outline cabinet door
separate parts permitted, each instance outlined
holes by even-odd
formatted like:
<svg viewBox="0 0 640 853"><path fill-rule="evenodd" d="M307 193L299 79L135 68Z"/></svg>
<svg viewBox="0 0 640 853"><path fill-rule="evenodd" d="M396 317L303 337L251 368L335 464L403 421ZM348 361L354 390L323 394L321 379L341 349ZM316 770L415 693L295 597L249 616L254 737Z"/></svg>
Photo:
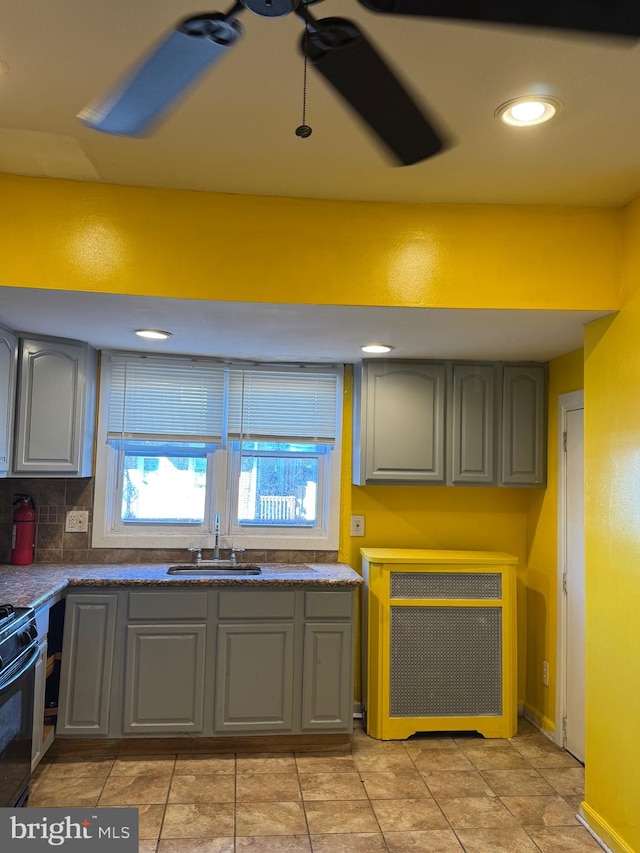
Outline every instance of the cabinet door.
<svg viewBox="0 0 640 853"><path fill-rule="evenodd" d="M32 753L31 757L32 771L41 759L43 754L43 729L45 694L47 653L48 646L46 638L39 646L39 653L35 668L34 709L33 718Z"/></svg>
<svg viewBox="0 0 640 853"><path fill-rule="evenodd" d="M529 366L512 365L504 367L503 380L503 401L501 479L502 485L517 485L544 486L546 481L546 434L545 430L546 374L545 368L541 365Z"/></svg>
<svg viewBox="0 0 640 853"><path fill-rule="evenodd" d="M293 722L293 661L294 623L251 624L218 625L218 642L216 675L215 728L216 732L237 731L264 731L291 730Z"/></svg>
<svg viewBox="0 0 640 853"><path fill-rule="evenodd" d="M405 362L377 363L365 364L364 408L365 482L370 483L393 482L397 483L410 482L444 483L445 365L438 363L417 363Z"/></svg>
<svg viewBox="0 0 640 853"><path fill-rule="evenodd" d="M352 625L348 623L306 623L304 631L304 649L302 715L302 728L306 730L351 730L353 713L351 688L352 682Z"/></svg>
<svg viewBox="0 0 640 853"><path fill-rule="evenodd" d="M66 597L65 621L63 643L59 710L57 732L67 734L107 734L109 726L109 712L115 639L115 629L118 595L114 594L71 594Z"/></svg>
<svg viewBox="0 0 640 853"><path fill-rule="evenodd" d="M86 408L88 403L87 370L90 349L84 344L51 340L25 340L21 341L19 368L18 398L13 473L21 475L28 474L78 476L90 476L90 463L87 471L87 443L92 436L86 434L85 425L90 431L94 416Z"/></svg>
<svg viewBox="0 0 640 853"><path fill-rule="evenodd" d="M17 342L15 337L5 329L0 329L0 476L6 476L10 466L14 401L15 395L15 381L17 358Z"/></svg>
<svg viewBox="0 0 640 853"><path fill-rule="evenodd" d="M495 484L495 444L496 440L495 421L495 367L491 365L470 365L456 364L453 368L453 396L451 438L452 444L452 459L451 476L453 484Z"/></svg>
<svg viewBox="0 0 640 853"><path fill-rule="evenodd" d="M206 624L128 625L126 646L123 733L135 733L201 732L203 728Z"/></svg>

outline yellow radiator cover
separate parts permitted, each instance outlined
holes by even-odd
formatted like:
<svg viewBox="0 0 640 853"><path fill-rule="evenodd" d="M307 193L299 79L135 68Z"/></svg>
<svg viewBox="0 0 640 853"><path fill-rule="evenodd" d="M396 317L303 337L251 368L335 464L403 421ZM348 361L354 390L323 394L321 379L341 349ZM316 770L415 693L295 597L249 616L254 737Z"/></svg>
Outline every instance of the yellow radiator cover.
<svg viewBox="0 0 640 853"><path fill-rule="evenodd" d="M476 731L487 737L511 738L517 732L516 557L501 552L365 548L361 550L365 586L363 590L363 692L367 734L380 739L404 739L418 732Z"/></svg>

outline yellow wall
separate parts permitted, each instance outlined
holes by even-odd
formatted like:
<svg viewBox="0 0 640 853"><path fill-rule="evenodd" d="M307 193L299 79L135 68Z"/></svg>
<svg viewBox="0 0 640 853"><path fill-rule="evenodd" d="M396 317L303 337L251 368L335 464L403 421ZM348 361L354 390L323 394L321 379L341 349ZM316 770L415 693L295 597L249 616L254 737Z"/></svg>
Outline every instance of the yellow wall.
<svg viewBox="0 0 640 853"><path fill-rule="evenodd" d="M551 361L549 365L548 409L548 453L547 488L543 490L530 490L527 525L526 623L526 675L525 706L541 726L551 732L555 727L556 679L557 675L557 574L558 402L559 395L583 389L583 351L579 350ZM542 684L542 666L545 659L549 664L549 687Z"/></svg>
<svg viewBox="0 0 640 853"><path fill-rule="evenodd" d="M251 197L80 183L0 175L0 285L224 300L485 308L616 309L619 304L619 210L589 208L423 205Z"/></svg>
<svg viewBox="0 0 640 853"><path fill-rule="evenodd" d="M625 212L625 236L623 278L623 309L617 316L594 322L587 327L585 339L585 503L586 640L586 814L592 826L615 851L640 851L640 739L638 728L640 721L640 286L640 201L635 201Z"/></svg>

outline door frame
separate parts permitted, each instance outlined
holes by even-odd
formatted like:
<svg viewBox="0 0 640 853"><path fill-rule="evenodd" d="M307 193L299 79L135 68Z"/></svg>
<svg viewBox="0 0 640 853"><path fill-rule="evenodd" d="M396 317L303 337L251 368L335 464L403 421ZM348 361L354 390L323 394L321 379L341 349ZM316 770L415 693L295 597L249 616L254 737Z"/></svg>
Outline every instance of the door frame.
<svg viewBox="0 0 640 853"><path fill-rule="evenodd" d="M557 526L558 530L557 573L557 628L556 671L556 697L554 742L563 749L565 745L565 733L563 723L566 713L567 700L566 681L567 629L567 603L564 591L564 577L567 571L566 554L567 537L566 526L566 505L567 501L566 488L567 458L563 448L564 441L563 436L566 430L567 412L579 409L584 410L584 390L558 395L558 487Z"/></svg>

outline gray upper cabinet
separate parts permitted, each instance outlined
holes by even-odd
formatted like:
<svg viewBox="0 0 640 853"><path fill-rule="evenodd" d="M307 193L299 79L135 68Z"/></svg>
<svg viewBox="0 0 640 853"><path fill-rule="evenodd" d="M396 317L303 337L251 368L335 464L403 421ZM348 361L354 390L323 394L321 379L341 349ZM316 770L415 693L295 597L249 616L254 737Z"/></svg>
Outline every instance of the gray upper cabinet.
<svg viewBox="0 0 640 853"><path fill-rule="evenodd" d="M59 704L60 710L57 727L58 734L105 735L109 733L111 691L115 644L115 632L118 598L118 594L71 594L67 596L66 603Z"/></svg>
<svg viewBox="0 0 640 853"><path fill-rule="evenodd" d="M495 466L496 423L495 412L495 380L496 368L489 364L479 365L453 364L451 435L451 480L453 484L475 484L494 485L496 481Z"/></svg>
<svg viewBox="0 0 640 853"><path fill-rule="evenodd" d="M20 342L14 449L12 473L18 476L43 476L86 477L92 474L93 442L95 410L96 352L86 344L58 339L24 338Z"/></svg>
<svg viewBox="0 0 640 853"><path fill-rule="evenodd" d="M0 328L0 477L6 476L9 470L11 457L13 422L13 414L15 394L15 385L17 358L17 340L13 334L7 330Z"/></svg>
<svg viewBox="0 0 640 853"><path fill-rule="evenodd" d="M354 368L354 405L353 480L357 485L398 484L544 486L546 481L546 368L543 364L516 364L463 362L365 361Z"/></svg>
<svg viewBox="0 0 640 853"><path fill-rule="evenodd" d="M359 484L418 482L441 484L445 482L445 448L444 444L445 412L445 364L434 363L389 361L365 362L356 371L354 402L357 435L354 444L354 481Z"/></svg>
<svg viewBox="0 0 640 853"><path fill-rule="evenodd" d="M503 372L502 440L501 481L503 485L527 485L544 486L546 482L546 369L540 365L504 365Z"/></svg>

